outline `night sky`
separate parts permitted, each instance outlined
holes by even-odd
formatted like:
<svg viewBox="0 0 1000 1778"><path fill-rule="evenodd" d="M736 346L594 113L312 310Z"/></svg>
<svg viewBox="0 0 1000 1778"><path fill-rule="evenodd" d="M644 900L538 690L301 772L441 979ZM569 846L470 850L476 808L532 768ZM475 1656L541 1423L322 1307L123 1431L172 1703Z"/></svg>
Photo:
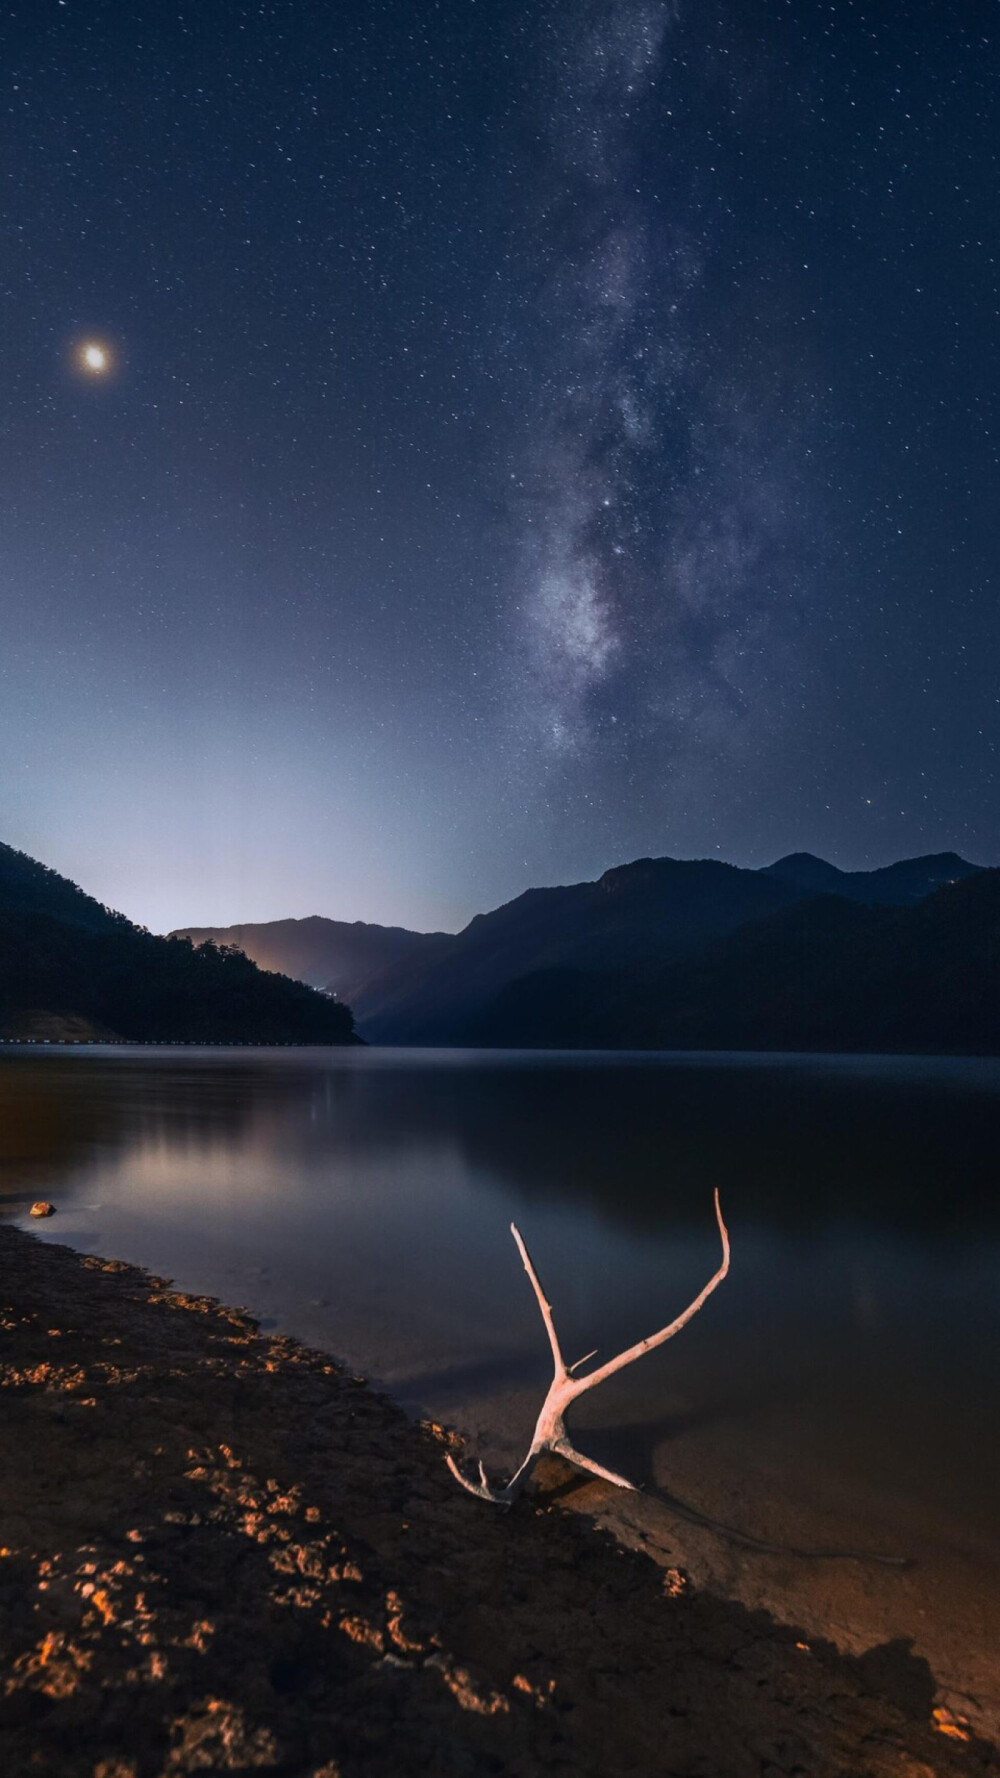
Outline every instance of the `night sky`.
<svg viewBox="0 0 1000 1778"><path fill-rule="evenodd" d="M998 14L992 3L916 0L536 4L534 0L190 0L9 0L0 29L4 103L0 506L0 834L153 928L314 913L452 928L532 884L577 880L639 855L716 856L755 865L804 847L851 869L952 846L978 862L1000 863L998 828Z"/></svg>

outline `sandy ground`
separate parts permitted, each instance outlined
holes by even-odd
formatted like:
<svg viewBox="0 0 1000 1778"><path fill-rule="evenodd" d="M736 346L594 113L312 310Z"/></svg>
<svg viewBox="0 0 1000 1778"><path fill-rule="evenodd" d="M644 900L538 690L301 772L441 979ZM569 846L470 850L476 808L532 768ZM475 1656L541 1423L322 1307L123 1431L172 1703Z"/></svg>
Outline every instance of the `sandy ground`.
<svg viewBox="0 0 1000 1778"><path fill-rule="evenodd" d="M409 1774L724 1775L913 1778L955 1773L1000 1775L1000 1757L939 1700L935 1674L901 1639L852 1656L773 1616L692 1586L686 1574L621 1545L562 1501L576 1487L570 1472L553 1465L534 1496L504 1515L460 1494L441 1462L447 1434L418 1425L322 1355L260 1334L247 1318L116 1262L99 1261L0 1227L0 1417L0 1767L7 1778L168 1778L191 1772L268 1773L323 1778Z"/></svg>
<svg viewBox="0 0 1000 1778"><path fill-rule="evenodd" d="M649 1399L636 1372L582 1403L573 1422L580 1447L639 1483L641 1492L629 1493L577 1481L561 1498L664 1567L681 1567L698 1589L726 1597L798 1625L805 1639L832 1640L842 1652L871 1656L873 1650L908 1652L924 1662L936 1681L935 1703L970 1721L989 1739L1000 1740L1000 1583L995 1496L987 1502L977 1479L956 1473L947 1412L940 1412L939 1454L954 1508L946 1514L918 1488L909 1495L898 1487L896 1467L882 1490L848 1464L838 1471L826 1437L811 1449L804 1429L793 1443L760 1412L743 1422L738 1411L714 1413L706 1391L664 1393L661 1417L650 1424ZM480 1403L454 1414L497 1474L509 1473L527 1446L530 1404L517 1402L522 1427L519 1441L498 1438L503 1402L487 1422Z"/></svg>

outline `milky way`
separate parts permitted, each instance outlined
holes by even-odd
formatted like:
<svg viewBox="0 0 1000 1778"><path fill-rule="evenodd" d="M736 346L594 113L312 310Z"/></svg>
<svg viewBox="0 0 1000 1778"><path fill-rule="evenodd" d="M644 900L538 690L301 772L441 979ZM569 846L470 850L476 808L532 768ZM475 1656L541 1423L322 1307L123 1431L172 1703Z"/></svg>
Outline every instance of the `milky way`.
<svg viewBox="0 0 1000 1778"><path fill-rule="evenodd" d="M525 656L519 720L557 762L590 757L595 744L619 752L645 748L669 771L686 759L690 741L725 743L761 687L768 647L780 653L770 575L790 546L793 473L787 447L745 369L744 345L720 359L705 298L720 233L714 205L700 192L705 148L685 141L682 118L672 130L677 13L670 5L597 6L580 15L555 14L542 41L548 64L542 90L552 108L543 140L549 163L541 185L556 194L544 209L540 232L548 243L548 262L539 300L548 363L540 383L536 437L524 468L518 571L523 594L518 610ZM786 604L797 589L786 579Z"/></svg>

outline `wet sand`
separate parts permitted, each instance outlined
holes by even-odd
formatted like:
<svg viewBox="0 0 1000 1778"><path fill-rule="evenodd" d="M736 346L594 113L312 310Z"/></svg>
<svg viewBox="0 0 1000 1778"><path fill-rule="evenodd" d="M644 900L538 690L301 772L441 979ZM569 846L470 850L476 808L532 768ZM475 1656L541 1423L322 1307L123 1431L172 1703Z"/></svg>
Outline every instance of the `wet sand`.
<svg viewBox="0 0 1000 1778"><path fill-rule="evenodd" d="M363 1774L667 1774L915 1778L915 1774L1000 1773L998 1754L941 1703L929 1664L897 1642L854 1657L772 1615L694 1586L681 1567L624 1547L563 1501L599 1508L600 1485L582 1492L564 1467L544 1471L537 1494L504 1515L460 1494L441 1461L450 1435L418 1424L323 1355L260 1333L245 1315L181 1293L138 1269L76 1253L0 1228L3 1441L0 1459L0 1732L8 1778L157 1778L204 1770L356 1778Z"/></svg>
<svg viewBox="0 0 1000 1778"><path fill-rule="evenodd" d="M955 1504L950 1514L927 1500L925 1489L900 1490L895 1465L880 1488L877 1455L866 1451L866 1463L830 1461L830 1441L825 1429L812 1430L805 1416L790 1421L781 1403L771 1416L745 1400L740 1383L724 1399L703 1388L665 1387L660 1415L651 1415L644 1378L628 1372L581 1403L573 1421L580 1448L639 1484L633 1495L576 1479L562 1497L630 1547L641 1549L663 1566L683 1567L695 1586L798 1625L804 1637L830 1639L843 1652L864 1655L875 1648L909 1651L934 1675L936 1701L996 1741L1000 1735L1000 1581L995 1498L987 1503L951 1465L948 1403L927 1400L922 1411L939 1417L942 1472ZM499 1474L515 1465L524 1450L532 1403L513 1394L496 1398L488 1422L481 1402L454 1405L454 1417Z"/></svg>

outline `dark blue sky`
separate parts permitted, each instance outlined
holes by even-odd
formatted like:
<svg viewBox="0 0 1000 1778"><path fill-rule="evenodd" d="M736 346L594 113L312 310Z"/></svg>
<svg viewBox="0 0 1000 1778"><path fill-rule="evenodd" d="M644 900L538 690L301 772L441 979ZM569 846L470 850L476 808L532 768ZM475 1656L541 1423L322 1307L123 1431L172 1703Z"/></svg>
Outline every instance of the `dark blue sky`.
<svg viewBox="0 0 1000 1778"><path fill-rule="evenodd" d="M948 847L997 863L998 605L997 15L994 5L936 3L514 4L482 0L358 4L24 0L0 29L5 93L2 307L0 833L154 928L315 912L450 928L532 883L572 880L641 854L713 855L756 864L802 846L851 868ZM88 340L106 348L111 369L88 373L77 357Z"/></svg>

